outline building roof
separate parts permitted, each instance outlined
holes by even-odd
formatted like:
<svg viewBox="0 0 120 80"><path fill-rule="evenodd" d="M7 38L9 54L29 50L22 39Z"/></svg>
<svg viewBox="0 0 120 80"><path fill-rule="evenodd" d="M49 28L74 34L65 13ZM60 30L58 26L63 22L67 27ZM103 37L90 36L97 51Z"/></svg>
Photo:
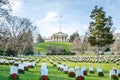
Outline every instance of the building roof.
<svg viewBox="0 0 120 80"><path fill-rule="evenodd" d="M68 37L68 35L62 32L60 32L53 34L52 37L54 36L58 37L59 36L63 36Z"/></svg>

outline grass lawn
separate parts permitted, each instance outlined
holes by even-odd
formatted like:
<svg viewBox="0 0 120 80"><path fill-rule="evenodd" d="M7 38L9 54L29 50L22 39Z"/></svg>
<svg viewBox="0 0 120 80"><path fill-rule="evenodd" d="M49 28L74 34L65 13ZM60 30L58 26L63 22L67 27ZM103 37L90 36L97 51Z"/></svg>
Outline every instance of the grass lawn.
<svg viewBox="0 0 120 80"><path fill-rule="evenodd" d="M85 76L85 80L109 80L109 70L110 70L114 67L116 67L119 71L120 67L119 65L115 65L114 63L87 63L81 62L83 63L79 62L71 62L67 60L65 61L61 61L61 62L66 64L68 67L72 67L79 66L81 68L82 66L86 66L88 70L89 67L93 67L95 72L94 74L89 74L89 71L87 76ZM44 61L47 63L48 70L49 72L49 76L50 80L75 80L75 78L72 78L68 77L68 75L62 72L57 70L57 67L53 66L53 64L50 64L48 60L46 59L48 58L41 58L40 62L39 62L35 68L32 68L28 70L30 71L25 71L25 74L19 74L20 78L20 80L39 80L40 74L41 63ZM0 80L8 80L8 77L10 73L10 66L13 66L11 65L0 65ZM104 73L104 77L98 77L96 70L96 67L100 67L102 68ZM50 56L50 58L53 58L53 56ZM57 63L57 61L55 58L55 62Z"/></svg>
<svg viewBox="0 0 120 80"><path fill-rule="evenodd" d="M67 50L67 51L71 49L70 48L71 43L69 42L46 42L44 43L37 43L33 44L34 48L34 51L37 52L46 52L46 50L47 46L51 46L49 45L54 46L52 45L59 47L61 47Z"/></svg>

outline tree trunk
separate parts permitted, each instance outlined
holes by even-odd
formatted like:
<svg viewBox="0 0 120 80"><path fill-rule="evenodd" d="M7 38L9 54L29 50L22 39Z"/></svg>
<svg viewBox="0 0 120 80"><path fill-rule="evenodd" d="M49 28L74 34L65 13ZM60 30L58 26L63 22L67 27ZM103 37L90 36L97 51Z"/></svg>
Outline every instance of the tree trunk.
<svg viewBox="0 0 120 80"><path fill-rule="evenodd" d="M97 44L97 53L96 51L97 57L97 62L99 62L99 48Z"/></svg>
<svg viewBox="0 0 120 80"><path fill-rule="evenodd" d="M5 53L6 49L6 43L7 43L4 39L3 44L3 49L4 49L3 53L5 56L6 51Z"/></svg>
<svg viewBox="0 0 120 80"><path fill-rule="evenodd" d="M85 54L85 47L83 43L82 46L82 53Z"/></svg>

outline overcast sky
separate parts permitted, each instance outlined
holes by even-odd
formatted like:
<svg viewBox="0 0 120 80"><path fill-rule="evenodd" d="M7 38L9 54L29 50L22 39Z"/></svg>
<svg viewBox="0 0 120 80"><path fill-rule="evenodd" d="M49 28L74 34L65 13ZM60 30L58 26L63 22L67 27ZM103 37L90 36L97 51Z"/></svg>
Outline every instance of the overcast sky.
<svg viewBox="0 0 120 80"><path fill-rule="evenodd" d="M120 32L120 0L11 0L9 1L14 1L13 12L12 14L16 16L22 17L26 17L31 19L38 28L38 33L39 33L44 37L48 37L52 35L52 34L60 31L60 25L59 23L60 19L60 15L62 16L61 21L61 27L62 25L61 31L70 35L78 30L79 34L81 35L85 33L85 31L87 31L89 24L89 23L91 20L89 16L90 16L91 11L94 7L96 5L100 6L98 7L103 7L104 11L105 11L107 16L112 16L114 25L112 26L116 28L116 32Z"/></svg>

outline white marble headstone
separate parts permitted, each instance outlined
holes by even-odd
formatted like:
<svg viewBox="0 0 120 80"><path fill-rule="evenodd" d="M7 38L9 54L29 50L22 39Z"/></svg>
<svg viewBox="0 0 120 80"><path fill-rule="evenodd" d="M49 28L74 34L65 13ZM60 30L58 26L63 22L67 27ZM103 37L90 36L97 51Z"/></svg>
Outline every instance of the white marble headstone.
<svg viewBox="0 0 120 80"><path fill-rule="evenodd" d="M18 69L20 69L24 70L24 65L23 64L19 64Z"/></svg>
<svg viewBox="0 0 120 80"><path fill-rule="evenodd" d="M100 55L104 52L101 50L97 52L99 53L97 54L101 54Z"/></svg>
<svg viewBox="0 0 120 80"><path fill-rule="evenodd" d="M63 65L61 65L61 68L64 69L66 67Z"/></svg>
<svg viewBox="0 0 120 80"><path fill-rule="evenodd" d="M74 72L74 68L69 68L69 72Z"/></svg>
<svg viewBox="0 0 120 80"><path fill-rule="evenodd" d="M93 71L93 67L89 67L89 71Z"/></svg>
<svg viewBox="0 0 120 80"><path fill-rule="evenodd" d="M120 74L120 70L117 70L117 74Z"/></svg>
<svg viewBox="0 0 120 80"><path fill-rule="evenodd" d="M75 70L78 70L79 68L79 66L75 66Z"/></svg>
<svg viewBox="0 0 120 80"><path fill-rule="evenodd" d="M4 63L5 61L6 60L1 60L0 63Z"/></svg>
<svg viewBox="0 0 120 80"><path fill-rule="evenodd" d="M14 74L12 73L18 74L18 67L14 66L10 67L10 74Z"/></svg>
<svg viewBox="0 0 120 80"><path fill-rule="evenodd" d="M68 66L65 66L63 69L63 71L68 71Z"/></svg>
<svg viewBox="0 0 120 80"><path fill-rule="evenodd" d="M86 71L86 66L83 66L81 70L84 71Z"/></svg>
<svg viewBox="0 0 120 80"><path fill-rule="evenodd" d="M11 60L8 62L12 63L16 61L15 60Z"/></svg>
<svg viewBox="0 0 120 80"><path fill-rule="evenodd" d="M112 54L112 52L111 51L107 51L107 54Z"/></svg>
<svg viewBox="0 0 120 80"><path fill-rule="evenodd" d="M110 76L113 75L115 75L115 71L114 70L110 70Z"/></svg>
<svg viewBox="0 0 120 80"><path fill-rule="evenodd" d="M35 64L35 62L31 62L31 65L35 67L36 62Z"/></svg>
<svg viewBox="0 0 120 80"><path fill-rule="evenodd" d="M7 60L5 60L5 63L9 63L9 61Z"/></svg>
<svg viewBox="0 0 120 80"><path fill-rule="evenodd" d="M47 73L48 70L45 62L43 62L41 66L41 74L44 73ZM44 71L45 69L45 72Z"/></svg>
<svg viewBox="0 0 120 80"><path fill-rule="evenodd" d="M48 74L48 69L46 68L41 68L41 76L44 76L42 75L47 76Z"/></svg>
<svg viewBox="0 0 120 80"><path fill-rule="evenodd" d="M41 68L47 68L46 63L44 61L41 66Z"/></svg>
<svg viewBox="0 0 120 80"><path fill-rule="evenodd" d="M79 68L77 71L76 69L76 77L81 76L83 76L83 70L82 72Z"/></svg>
<svg viewBox="0 0 120 80"><path fill-rule="evenodd" d="M102 72L102 69L101 68L97 68L97 72Z"/></svg>
<svg viewBox="0 0 120 80"><path fill-rule="evenodd" d="M29 65L28 62L23 62L24 67Z"/></svg>

